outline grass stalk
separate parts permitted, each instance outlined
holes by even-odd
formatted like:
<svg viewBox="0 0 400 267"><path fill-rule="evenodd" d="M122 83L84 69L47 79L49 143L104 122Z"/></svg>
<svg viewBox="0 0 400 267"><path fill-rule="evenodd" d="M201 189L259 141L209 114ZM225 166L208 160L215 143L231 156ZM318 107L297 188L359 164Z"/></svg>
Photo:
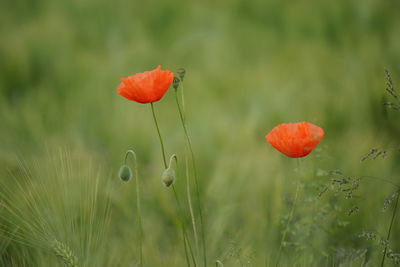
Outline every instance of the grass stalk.
<svg viewBox="0 0 400 267"><path fill-rule="evenodd" d="M386 240L389 241L390 238L391 232L394 222L395 217L397 213L397 208L399 200L400 195L400 191L397 191L397 195L395 204L392 215L390 225L388 231ZM389 246L385 246L385 247L382 258L381 265L379 266L383 267L384 265L385 260L387 252L387 247Z"/></svg>
<svg viewBox="0 0 400 267"><path fill-rule="evenodd" d="M283 244L285 241L288 230L290 224L294 213L295 207L297 203L300 185L300 183L298 182L296 187L295 196L289 215L289 217L286 224L280 243L279 249L275 266L279 266L280 259L283 247ZM297 159L297 169L300 170L300 161L301 160Z"/></svg>

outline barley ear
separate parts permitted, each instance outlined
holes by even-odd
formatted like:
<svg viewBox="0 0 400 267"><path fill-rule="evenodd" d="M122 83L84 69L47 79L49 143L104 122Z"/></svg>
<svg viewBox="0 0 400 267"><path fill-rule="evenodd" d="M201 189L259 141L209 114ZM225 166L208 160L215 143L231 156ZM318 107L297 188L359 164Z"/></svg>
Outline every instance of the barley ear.
<svg viewBox="0 0 400 267"><path fill-rule="evenodd" d="M70 267L78 267L78 260L76 256L72 251L69 246L68 246L64 243L61 242L57 240L55 240L52 247L55 254L64 264L65 266Z"/></svg>

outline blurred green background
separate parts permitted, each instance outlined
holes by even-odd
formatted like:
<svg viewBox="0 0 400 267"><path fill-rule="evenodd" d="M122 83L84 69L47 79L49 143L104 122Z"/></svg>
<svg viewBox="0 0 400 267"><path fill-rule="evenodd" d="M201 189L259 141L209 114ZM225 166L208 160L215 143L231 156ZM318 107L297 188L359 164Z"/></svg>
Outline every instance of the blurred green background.
<svg viewBox="0 0 400 267"><path fill-rule="evenodd" d="M360 163L360 159L373 147L389 148L398 146L400 132L399 113L382 107L382 99L386 98L384 68L391 70L395 86L400 84L400 2L393 0L284 1L244 0L220 1L34 0L13 0L0 2L0 170L3 200L0 248L2 264L8 266L63 266L55 255L38 244L25 246L22 240L41 240L42 230L29 236L23 230L18 240L8 238L34 220L47 222L58 239L68 244L85 266L137 266L138 258L134 183L122 184L116 174L127 149L135 149L139 159L145 239L144 250L145 266L186 266L180 234L176 229L176 207L171 192L161 185L162 158L149 106L128 101L115 93L120 78L159 66L174 71L180 67L186 68L185 91L188 126L194 145L201 183L201 194L205 211L209 265L220 259L226 266L274 266L285 221L289 212L297 182L303 185L281 260L282 266L360 266L361 262L380 263L382 245L357 237L364 229L375 230L385 237L392 211L382 212L383 201L397 188L382 182L362 180L357 197L350 199L330 191L318 198L318 192L330 183L328 170L338 169L353 177L368 175L400 182L399 154L391 151L386 157ZM301 161L300 172L296 167L296 162L274 151L265 141L264 135L278 123L304 121L315 123L325 130L325 138L316 150ZM185 155L185 141L171 90L155 105L168 154ZM89 192L97 193L100 210L79 232L69 214L80 217L93 213L76 203L77 195L87 197L76 177L84 179ZM400 252L400 219L395 224L390 245L394 252ZM184 177L178 177L177 187L183 202L186 198ZM86 243L79 241L84 236L98 236L98 241ZM107 221L98 233L88 226ZM347 211L356 205L360 212L349 217ZM45 204L53 201L61 206L50 210ZM19 216L13 214L13 209L21 211ZM64 218L56 222L49 218Z"/></svg>

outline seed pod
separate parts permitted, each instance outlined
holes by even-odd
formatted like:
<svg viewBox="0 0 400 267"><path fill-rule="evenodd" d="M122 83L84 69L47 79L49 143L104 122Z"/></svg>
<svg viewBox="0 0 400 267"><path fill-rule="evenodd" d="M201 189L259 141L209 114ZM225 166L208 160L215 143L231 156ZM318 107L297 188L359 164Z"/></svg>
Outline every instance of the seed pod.
<svg viewBox="0 0 400 267"><path fill-rule="evenodd" d="M179 68L177 71L179 78L183 81L185 74L186 74L186 70L183 68Z"/></svg>
<svg viewBox="0 0 400 267"><path fill-rule="evenodd" d="M175 181L176 177L176 175L174 169L170 167L166 168L168 169L165 169L161 177L161 179L164 185L167 187L171 186Z"/></svg>
<svg viewBox="0 0 400 267"><path fill-rule="evenodd" d="M127 182L132 178L132 173L131 168L130 168L126 165L122 165L119 170L119 177L122 181Z"/></svg>
<svg viewBox="0 0 400 267"><path fill-rule="evenodd" d="M173 80L173 87L176 91L177 90L179 86L180 80L178 77L174 77Z"/></svg>

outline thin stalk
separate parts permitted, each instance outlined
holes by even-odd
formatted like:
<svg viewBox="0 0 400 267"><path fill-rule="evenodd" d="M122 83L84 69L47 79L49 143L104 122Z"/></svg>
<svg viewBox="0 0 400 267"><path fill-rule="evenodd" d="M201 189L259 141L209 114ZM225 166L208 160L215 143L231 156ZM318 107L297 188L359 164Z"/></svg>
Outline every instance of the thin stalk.
<svg viewBox="0 0 400 267"><path fill-rule="evenodd" d="M370 176L362 176L359 178L364 178L376 180L384 182L392 185L398 188L400 188L400 185L397 184L387 179L382 178L378 177Z"/></svg>
<svg viewBox="0 0 400 267"><path fill-rule="evenodd" d="M194 237L197 251L198 251L198 238L196 222L193 209L191 193L190 186L190 177L188 159L187 155L185 153L185 164L186 184L187 198L191 220ZM181 116L182 123L186 122L185 121L185 112L184 95L184 91L183 82L181 82L181 90L182 111L179 113L183 115ZM175 91L175 95L177 103L178 107L179 106L179 102L177 96L176 89Z"/></svg>
<svg viewBox="0 0 400 267"><path fill-rule="evenodd" d="M185 225L182 219L180 219L181 223L181 225L184 237L184 241L186 240L193 263L195 267L197 266L196 261L192 248L190 244L186 230ZM182 216L181 213L182 210L180 202L174 185L172 185L174 195L178 208L178 214L180 214L180 218Z"/></svg>
<svg viewBox="0 0 400 267"><path fill-rule="evenodd" d="M279 250L277 258L276 266L279 266L279 263L282 250L283 244L285 241L288 230L289 225L292 219L297 201L298 197L299 190L300 184L298 183L296 188L295 197L289 216L288 220L285 227L280 244Z"/></svg>
<svg viewBox="0 0 400 267"><path fill-rule="evenodd" d="M185 253L186 261L188 265L188 267L192 266L190 264L190 260L188 254L186 240L185 235L183 229L182 230L182 236L184 240L184 249Z"/></svg>
<svg viewBox="0 0 400 267"><path fill-rule="evenodd" d="M155 112L153 103L151 103L152 114L158 134L162 153L163 161L165 169L168 167L166 159L164 144L160 130L158 124ZM196 264L191 246L189 241L187 235L185 228L184 223L182 218L179 218L181 224L184 237L183 241L184 243L184 247L188 266L190 266L190 261L188 261L189 258L187 254L186 244L186 240L187 240L187 244L193 260L195 267L196 267ZM180 203L176 193L174 185L172 185L175 198L177 202L178 206L178 214L180 214ZM175 155L175 160L177 165L177 159ZM174 156L172 156L170 161L171 161Z"/></svg>
<svg viewBox="0 0 400 267"><path fill-rule="evenodd" d="M185 159L186 179L186 185L187 197L190 215L191 217L192 226L195 240L197 252L199 250L198 243L198 239L197 228L194 213L192 203L191 193L190 186L190 176L189 172L188 159L187 155L185 155Z"/></svg>
<svg viewBox="0 0 400 267"><path fill-rule="evenodd" d="M139 228L139 232L140 232L139 236L140 242L139 240L140 246L140 266L143 266L143 234L142 217L141 213L140 194L140 189L139 182L138 178L137 178L136 183L137 202L138 218Z"/></svg>
<svg viewBox="0 0 400 267"><path fill-rule="evenodd" d="M185 118L186 113L185 112L185 106L184 91L184 85L183 80L182 79L180 83L181 87L181 90L180 88L181 94L181 99L182 107L182 111L183 121L186 122L186 116Z"/></svg>
<svg viewBox="0 0 400 267"><path fill-rule="evenodd" d="M280 243L279 251L278 252L276 264L275 266L279 266L279 263L282 251L283 245L283 244L285 241L288 230L289 225L291 222L294 212L295 208L298 198L300 183L297 183L295 195L295 198L289 214L289 217L284 230ZM297 169L300 170L300 161L301 160L297 159Z"/></svg>
<svg viewBox="0 0 400 267"><path fill-rule="evenodd" d="M189 153L189 149L186 145L188 153L185 153L185 162L186 184L186 188L187 198L189 209L191 220L194 237L196 246L196 250L199 251L198 233L197 231L196 220L194 215L194 211L193 209L191 192L190 187L190 173L187 154ZM183 83L181 80L181 89L180 87L181 94L181 98L182 108L180 113L182 114L182 119L181 117L182 122L185 122L185 117L184 96L184 92ZM179 106L178 95L177 97L177 92L175 89L175 96L178 107Z"/></svg>
<svg viewBox="0 0 400 267"><path fill-rule="evenodd" d="M396 202L394 207L390 224L388 231L387 237L387 241L389 241L394 221L397 211L398 202L399 202L400 191L397 191L397 193ZM385 266L384 265L385 260L387 252L387 245L384 250L384 251L381 263L381 267Z"/></svg>
<svg viewBox="0 0 400 267"><path fill-rule="evenodd" d="M139 241L140 261L140 265L138 266L143 266L143 232L142 219L141 210L140 191L139 178L138 173L138 169L136 153L132 150L128 150L126 153L125 158L125 166L126 164L128 155L131 154L133 155L135 165L134 168L135 172L136 188L136 199L138 216L139 232Z"/></svg>
<svg viewBox="0 0 400 267"><path fill-rule="evenodd" d="M180 105L179 103L177 90L175 90L175 97L182 125L187 143L191 156L193 171L194 175L195 187L197 201L199 213L200 220L202 244L203 250L203 256L204 266L207 266L207 259L206 248L204 223L202 211L200 195L199 190L199 186L197 174L197 170L196 166L194 153L192 147L191 140L190 138L187 130L185 118Z"/></svg>
<svg viewBox="0 0 400 267"><path fill-rule="evenodd" d="M166 168L167 168L167 164L166 160L165 151L163 140L161 135L159 127L155 113L154 106L152 102L151 105L152 113L155 124L159 138L161 147L163 160L164 166Z"/></svg>

